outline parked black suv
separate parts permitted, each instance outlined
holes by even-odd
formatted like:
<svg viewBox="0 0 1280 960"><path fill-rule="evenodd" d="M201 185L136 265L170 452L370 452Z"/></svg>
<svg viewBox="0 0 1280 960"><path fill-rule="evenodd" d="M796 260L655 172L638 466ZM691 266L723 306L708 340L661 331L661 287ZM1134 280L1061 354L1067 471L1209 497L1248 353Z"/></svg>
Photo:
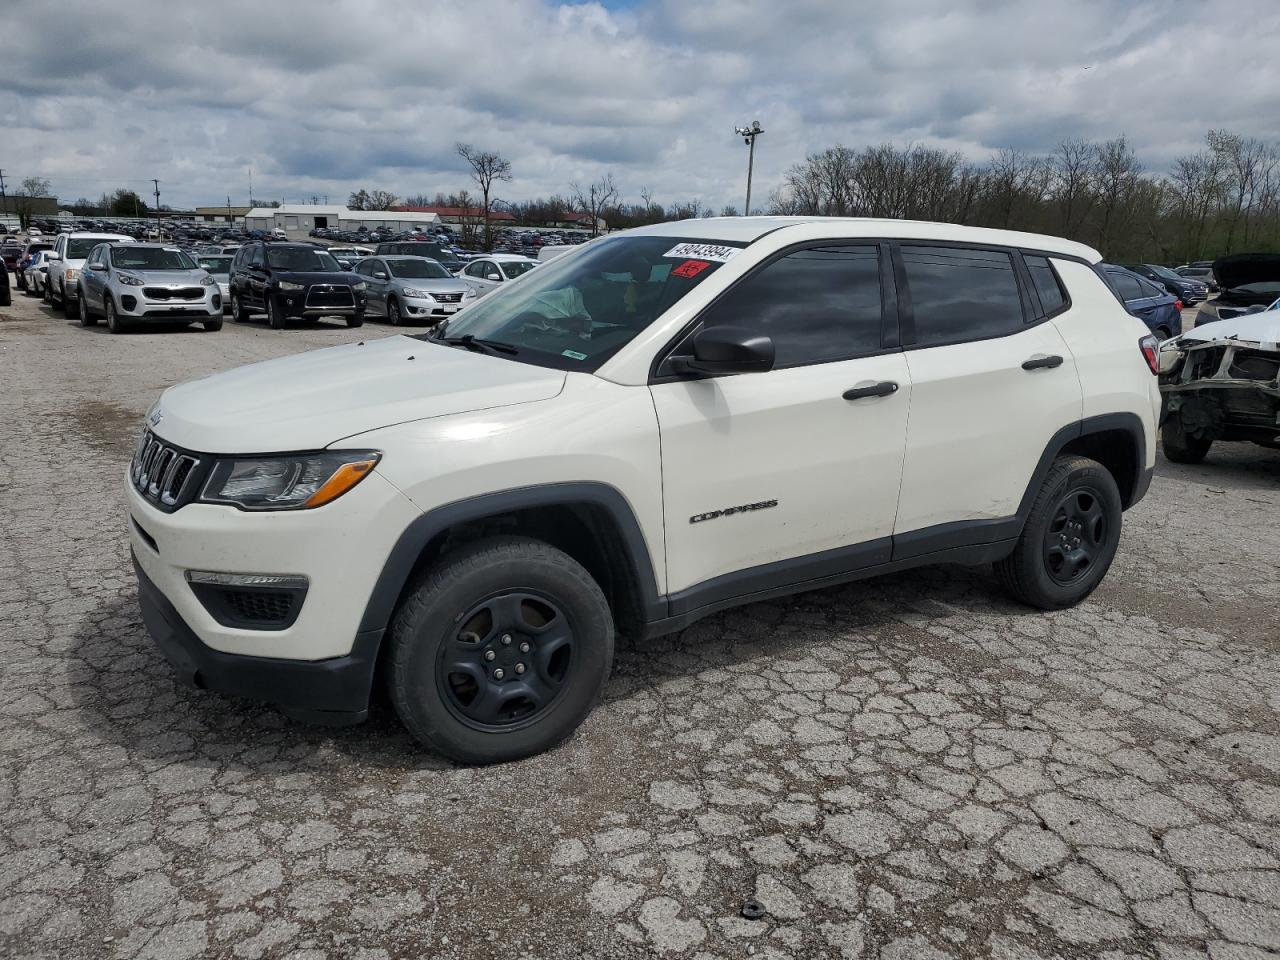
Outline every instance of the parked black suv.
<svg viewBox="0 0 1280 960"><path fill-rule="evenodd" d="M1151 264L1124 265L1129 270L1140 275L1165 289L1188 305L1207 299L1209 291L1206 284L1193 278L1183 277L1169 268Z"/></svg>
<svg viewBox="0 0 1280 960"><path fill-rule="evenodd" d="M348 327L357 327L363 324L366 304L366 284L357 276L344 270L328 252L309 244L250 241L237 250L230 269L229 294L232 318L236 322L245 322L251 314L264 311L272 329L283 329L289 318L314 318L324 316L343 316Z"/></svg>
<svg viewBox="0 0 1280 960"><path fill-rule="evenodd" d="M375 249L375 256L418 256L431 258L437 261L451 273L455 274L465 266L464 262L449 248L438 242L426 240L410 240L378 243Z"/></svg>

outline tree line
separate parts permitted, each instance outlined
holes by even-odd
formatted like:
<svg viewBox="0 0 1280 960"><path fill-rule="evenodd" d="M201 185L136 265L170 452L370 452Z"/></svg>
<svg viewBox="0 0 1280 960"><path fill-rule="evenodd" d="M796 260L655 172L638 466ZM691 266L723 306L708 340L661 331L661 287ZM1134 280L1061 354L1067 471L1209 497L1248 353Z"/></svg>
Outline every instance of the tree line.
<svg viewBox="0 0 1280 960"><path fill-rule="evenodd" d="M1217 130L1208 132L1202 150L1176 158L1169 174L1147 172L1124 135L1100 143L1067 138L1049 155L1034 155L1011 149L998 150L985 164L972 163L961 154L920 145L881 144L857 150L839 145L813 153L789 169L768 200L768 212L776 214L885 217L939 221L1053 234L1088 243L1112 261L1178 264L1243 251L1280 250L1280 145Z"/></svg>

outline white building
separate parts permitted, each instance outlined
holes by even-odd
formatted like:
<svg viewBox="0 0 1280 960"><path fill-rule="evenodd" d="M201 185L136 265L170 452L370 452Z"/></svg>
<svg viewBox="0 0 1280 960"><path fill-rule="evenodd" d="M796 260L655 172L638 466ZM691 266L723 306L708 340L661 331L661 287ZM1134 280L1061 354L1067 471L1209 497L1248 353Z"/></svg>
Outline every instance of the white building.
<svg viewBox="0 0 1280 960"><path fill-rule="evenodd" d="M440 217L432 213L417 213L393 211L356 211L340 205L299 205L288 204L273 208L254 208L245 215L245 229L268 231L279 228L291 234L306 234L316 228L358 230L362 225L371 230L385 228L398 232L420 228L432 228L440 224Z"/></svg>

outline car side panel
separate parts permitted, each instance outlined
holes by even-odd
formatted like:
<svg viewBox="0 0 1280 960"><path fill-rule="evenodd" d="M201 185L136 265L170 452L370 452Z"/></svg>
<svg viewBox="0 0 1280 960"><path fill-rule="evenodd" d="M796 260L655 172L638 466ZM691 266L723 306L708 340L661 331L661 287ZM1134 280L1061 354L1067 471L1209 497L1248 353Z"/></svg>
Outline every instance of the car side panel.
<svg viewBox="0 0 1280 960"><path fill-rule="evenodd" d="M1127 312L1110 290L1089 266L1073 261L1054 259L1053 263L1069 292L1072 302L1072 309L1050 321L1057 328L1075 356L1083 397L1082 417L1088 418L1110 414L1131 413L1139 418L1146 434L1146 467L1154 466L1156 427L1160 405L1158 379L1151 373L1139 348L1139 341L1150 333L1145 324Z"/></svg>
<svg viewBox="0 0 1280 960"><path fill-rule="evenodd" d="M569 373L560 396L546 400L399 424L346 438L333 447L393 450L379 465L378 473L398 488L423 512L492 493L566 482L603 484L617 490L629 505L641 529L655 577L654 595L666 593L665 538L663 524L661 457L657 419L647 387L624 387L589 375ZM501 451L500 463L494 464L495 450Z"/></svg>

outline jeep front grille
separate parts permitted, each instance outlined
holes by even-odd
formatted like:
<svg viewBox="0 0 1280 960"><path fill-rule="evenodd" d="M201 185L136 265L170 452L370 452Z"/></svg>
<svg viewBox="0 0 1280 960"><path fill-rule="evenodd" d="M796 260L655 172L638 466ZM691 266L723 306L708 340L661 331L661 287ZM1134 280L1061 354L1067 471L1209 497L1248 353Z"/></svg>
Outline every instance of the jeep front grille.
<svg viewBox="0 0 1280 960"><path fill-rule="evenodd" d="M144 497L166 511L172 511L194 498L205 461L201 457L165 443L148 430L139 441L130 469L130 478L136 490Z"/></svg>

